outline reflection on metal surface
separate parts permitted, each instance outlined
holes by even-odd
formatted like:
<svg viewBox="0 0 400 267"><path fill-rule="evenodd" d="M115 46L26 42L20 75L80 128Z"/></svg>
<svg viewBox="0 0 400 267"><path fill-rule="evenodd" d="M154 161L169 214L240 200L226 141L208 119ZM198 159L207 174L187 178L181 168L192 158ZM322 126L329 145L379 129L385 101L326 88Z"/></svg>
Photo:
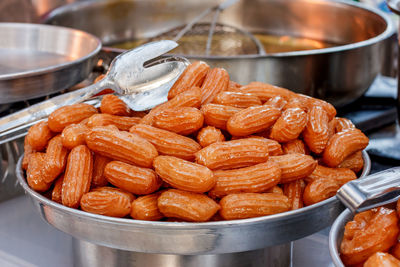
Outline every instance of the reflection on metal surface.
<svg viewBox="0 0 400 267"><path fill-rule="evenodd" d="M370 142L367 149L371 154L383 158L395 160L400 161L400 128L398 123L392 125L385 128L387 130L380 131L380 133L375 134L371 135Z"/></svg>
<svg viewBox="0 0 400 267"><path fill-rule="evenodd" d="M15 170L14 170L18 160L18 158L23 152L23 139L12 142L0 145L0 202L1 202L21 194L24 193L22 189L19 185L16 179Z"/></svg>
<svg viewBox="0 0 400 267"><path fill-rule="evenodd" d="M263 267L267 266L282 267L289 267L291 259L291 243L275 246L257 250L236 253L199 255L180 255L140 253L136 252L120 250L102 246L95 245L86 241L80 240L73 238L74 266L78 267L93 266L126 267L196 267L200 266L209 267Z"/></svg>
<svg viewBox="0 0 400 267"><path fill-rule="evenodd" d="M0 48L1 59L0 64L0 75L5 74L17 74L23 72L29 71L33 71L51 66L58 65L65 63L70 62L76 59L76 53L72 53L68 55L62 55L43 51L27 50L10 49Z"/></svg>

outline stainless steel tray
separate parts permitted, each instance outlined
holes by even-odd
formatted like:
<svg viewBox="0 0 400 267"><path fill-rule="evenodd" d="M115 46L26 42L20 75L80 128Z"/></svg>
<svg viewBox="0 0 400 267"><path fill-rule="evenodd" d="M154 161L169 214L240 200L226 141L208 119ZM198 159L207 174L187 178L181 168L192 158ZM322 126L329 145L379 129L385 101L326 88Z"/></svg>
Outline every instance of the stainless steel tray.
<svg viewBox="0 0 400 267"><path fill-rule="evenodd" d="M86 78L92 70L97 61L95 57L101 48L101 42L97 37L79 30L56 26L20 23L0 23L0 104L9 103L44 96L71 87Z"/></svg>
<svg viewBox="0 0 400 267"><path fill-rule="evenodd" d="M230 253L254 250L285 243L296 240L321 230L331 224L344 208L337 199L333 197L319 203L301 209L273 215L255 218L239 220L198 223L174 222L154 222L107 217L69 208L52 201L30 189L26 182L21 166L22 156L18 163L16 172L18 180L26 192L31 198L34 205L44 220L58 229L75 237L95 244L118 249L138 252L189 255ZM371 164L367 153L363 151L364 168L360 178L364 177L369 173Z"/></svg>

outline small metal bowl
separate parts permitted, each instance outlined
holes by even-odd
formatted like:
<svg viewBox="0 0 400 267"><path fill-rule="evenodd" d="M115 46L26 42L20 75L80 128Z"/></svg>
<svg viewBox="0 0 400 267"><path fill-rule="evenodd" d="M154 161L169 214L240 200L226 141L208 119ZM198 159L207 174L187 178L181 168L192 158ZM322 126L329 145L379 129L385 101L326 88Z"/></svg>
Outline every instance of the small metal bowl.
<svg viewBox="0 0 400 267"><path fill-rule="evenodd" d="M390 205L391 208L395 207L396 203L400 198L400 180L400 167L393 167L388 169L369 175L363 179L359 179L351 181L342 186L337 192L336 196L347 208L334 222L331 228L329 236L329 249L332 260L336 267L345 267L340 257L340 248L343 238L346 224L354 218L355 214L375 208Z"/></svg>
<svg viewBox="0 0 400 267"><path fill-rule="evenodd" d="M17 179L31 199L34 205L44 220L58 229L80 239L99 245L123 250L147 253L156 253L190 255L231 253L254 250L287 243L319 231L330 225L343 209L342 205L334 196L319 203L296 210L268 216L239 220L198 223L176 222L153 222L121 218L114 218L85 212L80 210L69 208L50 200L29 188L21 166L22 158L21 156L16 169ZM370 160L366 152L363 152L364 168L360 178L366 177L370 170Z"/></svg>

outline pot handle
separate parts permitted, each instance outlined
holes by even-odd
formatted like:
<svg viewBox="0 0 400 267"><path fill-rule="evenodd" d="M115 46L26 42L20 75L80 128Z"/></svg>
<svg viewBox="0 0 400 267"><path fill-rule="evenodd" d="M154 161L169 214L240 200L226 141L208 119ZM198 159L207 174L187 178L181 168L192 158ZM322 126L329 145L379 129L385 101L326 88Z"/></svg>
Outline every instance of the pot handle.
<svg viewBox="0 0 400 267"><path fill-rule="evenodd" d="M336 196L345 206L353 212L359 212L387 204L395 201L400 198L400 167L394 167L368 176L364 178L351 181L342 186L338 191Z"/></svg>

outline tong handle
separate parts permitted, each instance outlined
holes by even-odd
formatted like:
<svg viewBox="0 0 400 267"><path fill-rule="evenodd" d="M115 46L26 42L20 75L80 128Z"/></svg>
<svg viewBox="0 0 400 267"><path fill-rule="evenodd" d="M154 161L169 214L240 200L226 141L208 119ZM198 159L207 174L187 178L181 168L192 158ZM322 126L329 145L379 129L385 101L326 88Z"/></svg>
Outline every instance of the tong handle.
<svg viewBox="0 0 400 267"><path fill-rule="evenodd" d="M364 178L351 181L346 184L339 189L336 196L345 206L353 212L359 212L387 204L395 201L400 198L400 167L394 167L368 176Z"/></svg>
<svg viewBox="0 0 400 267"><path fill-rule="evenodd" d="M62 106L74 104L82 102L105 89L111 86L106 78L98 82L87 87L64 94L51 98L47 100L31 106L22 110L4 117L0 118L0 145L19 138L25 135L29 127L38 122L46 118L54 111Z"/></svg>

